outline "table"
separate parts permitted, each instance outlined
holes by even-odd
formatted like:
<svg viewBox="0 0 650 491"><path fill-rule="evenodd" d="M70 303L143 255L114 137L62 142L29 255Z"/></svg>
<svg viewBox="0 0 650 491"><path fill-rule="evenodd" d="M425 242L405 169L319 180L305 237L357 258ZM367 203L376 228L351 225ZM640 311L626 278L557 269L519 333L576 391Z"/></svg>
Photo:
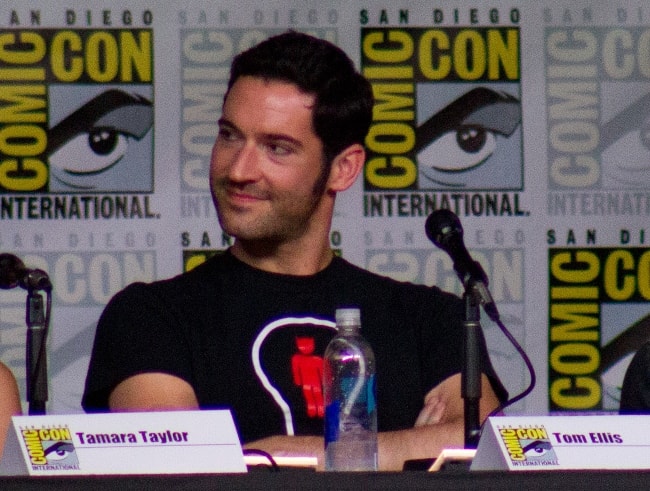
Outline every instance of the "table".
<svg viewBox="0 0 650 491"><path fill-rule="evenodd" d="M650 471L529 471L521 472L487 471L475 472L455 470L433 473L419 471L360 473L329 473L303 469L283 468L278 471L273 471L266 468L254 468L248 474L202 475L190 475L55 477L0 477L0 487L1 491L26 490L43 490L88 491L117 490L122 491L173 490L200 490L223 489L227 490L278 489L285 491L296 489L305 489L311 491L323 489L340 490L364 490L427 489L441 490L538 489L588 490L593 491L601 490L612 491L618 489L650 489Z"/></svg>

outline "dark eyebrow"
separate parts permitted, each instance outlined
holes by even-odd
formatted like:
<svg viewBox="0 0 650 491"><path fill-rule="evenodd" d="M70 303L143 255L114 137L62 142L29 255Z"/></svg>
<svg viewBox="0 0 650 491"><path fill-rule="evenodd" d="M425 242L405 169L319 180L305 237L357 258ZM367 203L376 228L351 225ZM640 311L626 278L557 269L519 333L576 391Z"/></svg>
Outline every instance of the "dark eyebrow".
<svg viewBox="0 0 650 491"><path fill-rule="evenodd" d="M303 144L301 141L283 133L265 133L262 135L265 141L281 142L286 142L298 148L303 148ZM221 127L227 127L232 129L240 133L242 132L235 124L226 118L222 117L218 121L218 125Z"/></svg>
<svg viewBox="0 0 650 491"><path fill-rule="evenodd" d="M227 119L223 117L222 117L218 119L217 124L219 127L226 126L231 127L234 129L236 129L236 125L235 125Z"/></svg>
<svg viewBox="0 0 650 491"><path fill-rule="evenodd" d="M217 123L219 126L226 125L230 126L234 126L232 123L225 118L223 117L222 117L218 119Z"/></svg>

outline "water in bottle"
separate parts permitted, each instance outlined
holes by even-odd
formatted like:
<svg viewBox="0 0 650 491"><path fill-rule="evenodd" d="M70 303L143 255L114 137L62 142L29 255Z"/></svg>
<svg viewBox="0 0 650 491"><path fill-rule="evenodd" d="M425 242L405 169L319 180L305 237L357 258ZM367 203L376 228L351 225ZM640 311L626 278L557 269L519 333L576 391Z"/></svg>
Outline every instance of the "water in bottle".
<svg viewBox="0 0 650 491"><path fill-rule="evenodd" d="M368 471L377 470L377 423L375 361L373 352L369 344L360 334L360 310L355 308L336 310L336 320L338 332L326 348L324 364L325 434L325 469L333 471Z"/></svg>

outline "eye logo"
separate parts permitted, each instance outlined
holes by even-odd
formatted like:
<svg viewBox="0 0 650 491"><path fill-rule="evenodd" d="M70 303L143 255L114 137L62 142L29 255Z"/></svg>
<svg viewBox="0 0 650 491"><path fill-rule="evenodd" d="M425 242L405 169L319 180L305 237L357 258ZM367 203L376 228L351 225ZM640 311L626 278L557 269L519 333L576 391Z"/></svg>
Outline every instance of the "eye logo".
<svg viewBox="0 0 650 491"><path fill-rule="evenodd" d="M543 456L553 449L549 441L545 440L533 440L533 441L524 446L523 447L523 454L528 458L538 458Z"/></svg>
<svg viewBox="0 0 650 491"><path fill-rule="evenodd" d="M504 160L514 162L518 167L520 158L518 152L511 152L507 159L503 158L498 161L493 157L498 154L501 139L510 137L520 125L521 117L521 108L520 101L508 93L484 87L477 87L460 96L425 121L417 128L415 149L419 166L420 180L420 187L437 186L444 188L467 189L471 187L503 187L506 182L500 177L492 185L484 179L488 175L505 176L515 168ZM481 169L490 161L494 161L494 166L503 167L500 173L490 169ZM509 186L518 186L521 182L514 182ZM500 152L502 158L509 152Z"/></svg>
<svg viewBox="0 0 650 491"><path fill-rule="evenodd" d="M153 124L153 106L151 101L143 95L132 94L116 89L109 89L97 95L65 117L50 129L47 149L50 167L50 190L54 191L143 192L152 191L151 137L145 138ZM62 92L68 97L75 92L69 91Z"/></svg>
<svg viewBox="0 0 650 491"><path fill-rule="evenodd" d="M38 428L25 428L21 429L23 440L33 469L38 470L79 469L79 463L69 428L68 427Z"/></svg>
<svg viewBox="0 0 650 491"><path fill-rule="evenodd" d="M68 442L59 441L47 448L44 453L48 461L48 462L57 461L62 461L68 458L74 451L74 446L72 443Z"/></svg>

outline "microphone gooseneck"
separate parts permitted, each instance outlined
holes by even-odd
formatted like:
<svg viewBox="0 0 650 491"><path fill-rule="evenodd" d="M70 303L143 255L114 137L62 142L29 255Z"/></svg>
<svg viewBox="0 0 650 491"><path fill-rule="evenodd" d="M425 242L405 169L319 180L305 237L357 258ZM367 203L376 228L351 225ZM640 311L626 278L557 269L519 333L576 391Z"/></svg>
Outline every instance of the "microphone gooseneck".
<svg viewBox="0 0 650 491"><path fill-rule="evenodd" d="M45 414L48 397L47 368L47 352L46 345L49 328L52 297L52 286L46 272L39 269L31 269L26 267L20 258L8 253L1 253L0 258L0 289L11 289L19 286L27 291L26 310L27 335L25 344L26 352L25 356L26 368L26 394L29 405L29 415ZM43 296L40 291L44 291L46 295L46 303L43 302Z"/></svg>

